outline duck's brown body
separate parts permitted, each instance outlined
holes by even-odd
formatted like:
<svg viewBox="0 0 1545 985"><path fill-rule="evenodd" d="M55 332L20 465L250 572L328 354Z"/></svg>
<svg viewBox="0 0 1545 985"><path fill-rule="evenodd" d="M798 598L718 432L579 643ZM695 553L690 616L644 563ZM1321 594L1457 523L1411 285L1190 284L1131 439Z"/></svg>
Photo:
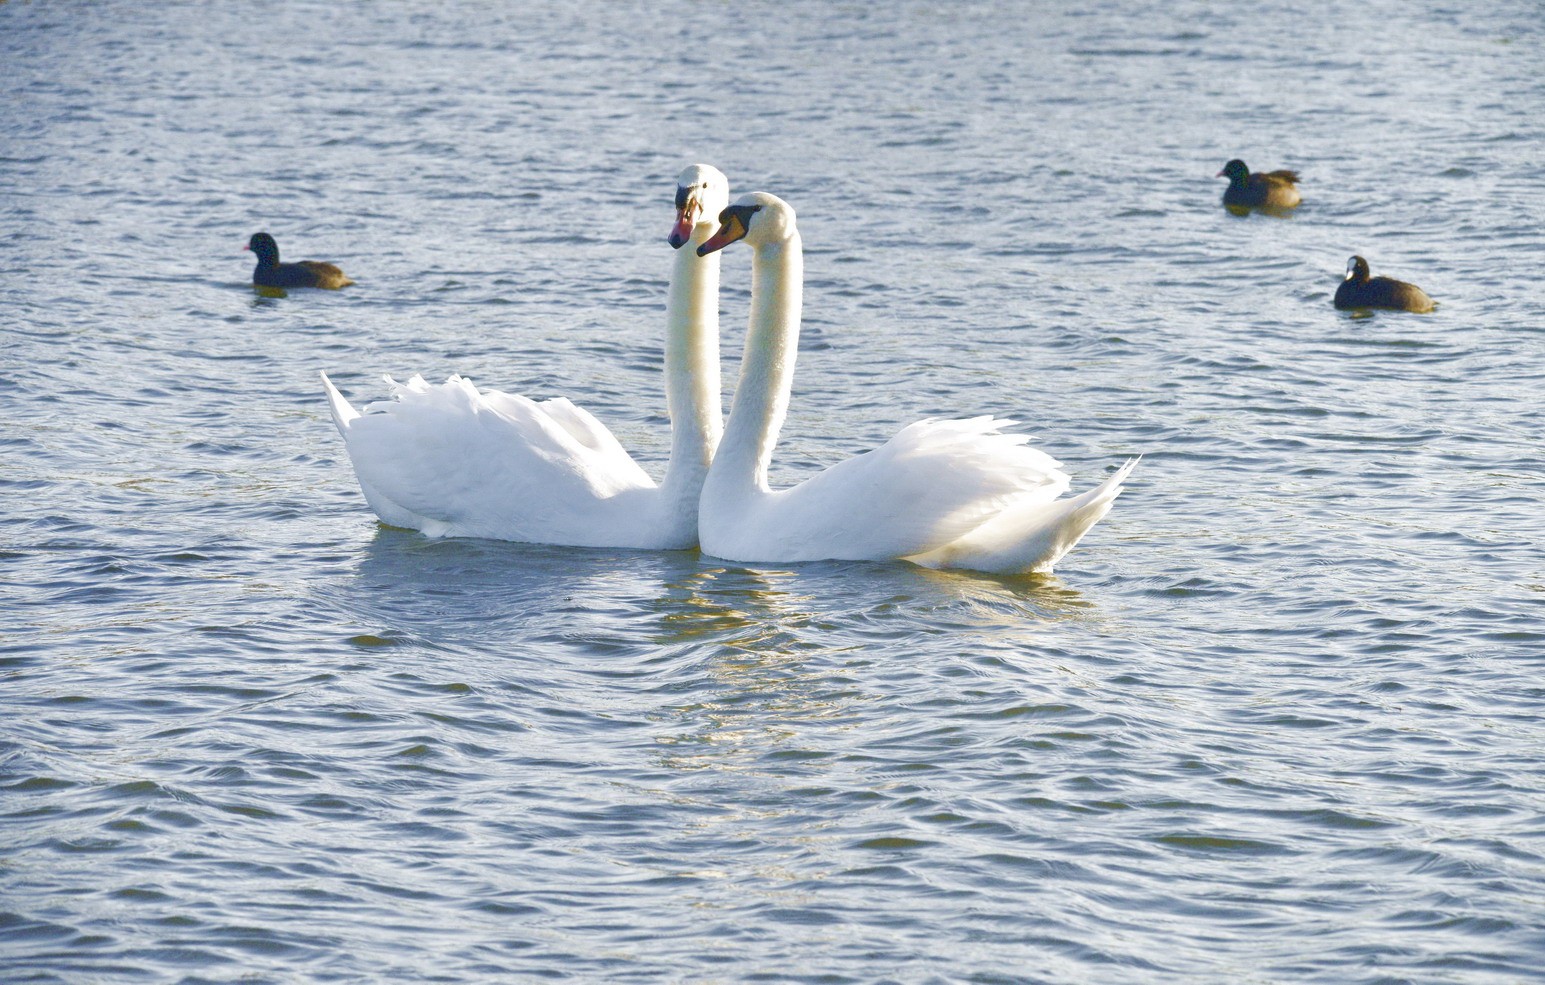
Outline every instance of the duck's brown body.
<svg viewBox="0 0 1545 985"><path fill-rule="evenodd" d="M1333 303L1337 309L1368 308L1383 308L1423 313L1432 311L1436 304L1427 294L1414 284L1386 277L1370 277L1370 269L1366 260L1358 255L1349 259L1346 277L1337 289Z"/></svg>
<svg viewBox="0 0 1545 985"><path fill-rule="evenodd" d="M255 253L258 259L253 276L253 285L279 288L302 287L337 289L354 283L334 264L314 261L303 261L292 263L280 263L277 243L271 235L259 232L251 237L246 249Z"/></svg>
<svg viewBox="0 0 1545 985"><path fill-rule="evenodd" d="M1284 170L1252 174L1242 160L1235 159L1228 162L1217 176L1227 176L1230 180L1223 196L1223 205L1233 207L1284 209L1300 205L1301 197L1296 186L1300 179L1296 171Z"/></svg>

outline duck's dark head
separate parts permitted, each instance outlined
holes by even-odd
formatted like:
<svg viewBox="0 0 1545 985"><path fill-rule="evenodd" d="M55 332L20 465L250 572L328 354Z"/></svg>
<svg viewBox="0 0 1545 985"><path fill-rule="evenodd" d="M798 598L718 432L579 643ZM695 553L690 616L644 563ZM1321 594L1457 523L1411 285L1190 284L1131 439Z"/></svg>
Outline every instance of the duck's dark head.
<svg viewBox="0 0 1545 985"><path fill-rule="evenodd" d="M1366 283L1370 278L1370 269L1366 260L1358 255L1353 255L1348 261L1344 280L1356 283Z"/></svg>
<svg viewBox="0 0 1545 985"><path fill-rule="evenodd" d="M1250 172L1246 164L1241 159L1232 159L1225 164L1215 177L1228 177L1231 183L1237 184L1242 183L1248 179Z"/></svg>
<svg viewBox="0 0 1545 985"><path fill-rule="evenodd" d="M252 235L245 249L254 253L262 265L276 265L279 261L279 250L276 242L272 236L264 231Z"/></svg>

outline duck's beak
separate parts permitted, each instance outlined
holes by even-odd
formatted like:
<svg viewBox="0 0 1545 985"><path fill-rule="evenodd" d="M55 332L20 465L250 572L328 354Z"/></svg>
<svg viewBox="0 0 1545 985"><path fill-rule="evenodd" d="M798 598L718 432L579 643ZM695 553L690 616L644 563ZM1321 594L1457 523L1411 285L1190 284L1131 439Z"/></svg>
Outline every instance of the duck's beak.
<svg viewBox="0 0 1545 985"><path fill-rule="evenodd" d="M732 207L725 210L720 216L720 227L711 237L697 248L698 256L703 256L721 249L743 238L747 233L747 225L739 212Z"/></svg>

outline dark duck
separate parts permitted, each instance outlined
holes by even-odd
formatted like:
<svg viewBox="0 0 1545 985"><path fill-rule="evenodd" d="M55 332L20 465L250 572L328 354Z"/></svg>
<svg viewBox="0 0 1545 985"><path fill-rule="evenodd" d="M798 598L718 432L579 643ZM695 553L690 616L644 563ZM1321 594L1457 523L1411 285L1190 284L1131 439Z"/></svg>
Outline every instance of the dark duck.
<svg viewBox="0 0 1545 985"><path fill-rule="evenodd" d="M1230 207L1248 208L1286 209L1298 206L1302 200L1296 186L1299 180L1297 172L1288 169L1262 173L1252 173L1242 160L1233 159L1226 164L1216 177L1229 177L1229 184L1223 195L1223 204Z"/></svg>
<svg viewBox="0 0 1545 985"><path fill-rule="evenodd" d="M254 252L258 261L253 274L254 286L283 288L302 287L337 289L354 283L335 265L323 262L307 261L280 263L278 246L274 238L266 232L260 232L252 235L245 249Z"/></svg>
<svg viewBox="0 0 1545 985"><path fill-rule="evenodd" d="M1384 276L1371 277L1368 263L1362 256L1354 255L1349 259L1345 277L1335 293L1334 306L1339 309L1380 308L1419 312L1431 312L1436 303L1416 285Z"/></svg>

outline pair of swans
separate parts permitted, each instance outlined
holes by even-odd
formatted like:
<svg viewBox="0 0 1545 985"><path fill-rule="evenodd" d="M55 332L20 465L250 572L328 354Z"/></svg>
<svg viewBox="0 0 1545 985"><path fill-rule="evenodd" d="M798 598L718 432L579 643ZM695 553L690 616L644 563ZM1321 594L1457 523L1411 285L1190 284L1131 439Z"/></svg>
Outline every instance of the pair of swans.
<svg viewBox="0 0 1545 985"><path fill-rule="evenodd" d="M925 420L909 425L879 448L833 466L790 489L771 490L766 476L788 407L800 325L803 257L793 209L771 194L755 193L728 204L728 182L715 168L694 164L677 178L677 218L669 239L676 251L668 299L665 374L673 440L665 479L656 485L598 420L564 398L543 401L477 388L458 375L435 387L416 376L403 385L387 377L395 400L359 413L323 375L332 411L367 500L382 521L437 536L467 536L577 546L682 549L699 545L707 555L742 562L905 559L925 566L1005 573L1047 572L1110 508L1135 463L1133 459L1089 492L1062 500L1071 482L1058 464L999 419ZM741 374L727 423L721 422L718 361L719 249L743 239L754 255L751 312Z"/></svg>

